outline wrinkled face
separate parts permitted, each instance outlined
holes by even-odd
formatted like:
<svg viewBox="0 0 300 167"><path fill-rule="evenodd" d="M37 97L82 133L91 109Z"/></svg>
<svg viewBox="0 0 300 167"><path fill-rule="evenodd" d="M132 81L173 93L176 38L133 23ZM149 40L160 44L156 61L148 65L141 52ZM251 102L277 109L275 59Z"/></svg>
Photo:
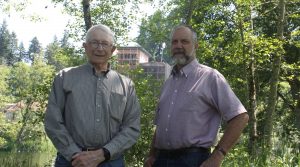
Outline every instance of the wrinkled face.
<svg viewBox="0 0 300 167"><path fill-rule="evenodd" d="M173 33L171 41L171 52L172 58L178 66L183 66L187 64L192 61L195 57L195 53L196 49L198 46L193 40L193 36L191 30L185 27L181 27L177 29L173 32Z"/></svg>
<svg viewBox="0 0 300 167"><path fill-rule="evenodd" d="M83 43L83 48L84 46L85 50L88 60L91 64L107 64L112 54L116 48L117 47L113 46L113 40L111 36L103 31L98 29L93 30L95 31L90 32L90 38L87 42Z"/></svg>

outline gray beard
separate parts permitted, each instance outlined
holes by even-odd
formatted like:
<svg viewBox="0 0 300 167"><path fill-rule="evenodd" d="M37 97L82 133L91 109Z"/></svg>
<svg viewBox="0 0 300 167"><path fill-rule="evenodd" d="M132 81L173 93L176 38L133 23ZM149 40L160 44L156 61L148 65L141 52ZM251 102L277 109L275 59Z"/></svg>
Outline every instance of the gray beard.
<svg viewBox="0 0 300 167"><path fill-rule="evenodd" d="M187 64L191 58L192 57L188 57L190 56L184 54L183 56L173 56L172 59L175 65L176 64L183 66Z"/></svg>

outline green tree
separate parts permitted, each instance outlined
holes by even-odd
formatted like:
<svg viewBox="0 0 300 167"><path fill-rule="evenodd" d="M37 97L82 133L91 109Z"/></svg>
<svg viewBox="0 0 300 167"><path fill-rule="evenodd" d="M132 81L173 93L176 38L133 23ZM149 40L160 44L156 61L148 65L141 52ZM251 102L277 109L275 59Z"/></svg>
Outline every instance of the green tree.
<svg viewBox="0 0 300 167"><path fill-rule="evenodd" d="M283 27L284 29L285 14L286 16L285 9L285 0L279 0L277 8L278 8L278 15L277 20L278 18L277 25L277 35L279 47L277 53L274 53L274 57L272 65L272 73L270 81L270 93L268 99L268 107L267 111L268 119L266 119L265 130L265 139L267 151L268 153L272 148L272 140L273 126L274 118L273 116L275 112L277 97L278 85L279 81L280 71L281 61L283 53L284 52L282 47L283 45L284 31Z"/></svg>
<svg viewBox="0 0 300 167"><path fill-rule="evenodd" d="M158 61L163 60L169 62L170 62L170 58L167 54L168 52L166 46L166 42L168 42L169 38L168 33L169 35L169 32L172 27L172 25L168 25L169 20L163 11L159 10L152 15L147 18L144 18L141 23L139 36L137 38L137 42L144 48L153 56L152 59Z"/></svg>
<svg viewBox="0 0 300 167"><path fill-rule="evenodd" d="M56 69L61 69L61 68L56 62L54 56L55 58L55 52L60 48L59 44L60 45L56 36L55 35L53 42L47 45L46 49L45 50L45 59L47 63L47 64L52 65L56 67Z"/></svg>
<svg viewBox="0 0 300 167"><path fill-rule="evenodd" d="M28 51L28 60L33 63L34 63L35 60L38 54L39 55L41 53L42 49L42 47L40 43L37 38L38 37L34 37L30 42L29 48Z"/></svg>
<svg viewBox="0 0 300 167"><path fill-rule="evenodd" d="M16 61L19 62L20 62L26 59L27 54L27 50L26 52L23 42L22 41L19 45L16 55Z"/></svg>
<svg viewBox="0 0 300 167"><path fill-rule="evenodd" d="M80 64L84 63L86 57L82 56L82 51L77 51L75 47L70 43L68 41L68 34L66 31L63 37L59 42L57 38L54 38L54 41L47 46L46 49L45 54L45 58L47 62L47 64L55 66L56 70L57 71L67 67L80 65Z"/></svg>
<svg viewBox="0 0 300 167"><path fill-rule="evenodd" d="M196 30L199 35L198 39L200 48L197 52L197 58L202 64L206 64L221 71L229 82L233 89L252 115L249 132L249 145L255 149L248 153L256 154L264 147L263 143L265 132L265 121L269 119L270 112L265 112L273 110L267 99L273 99L276 113L274 115L272 124L276 126L283 125L286 131L280 132L276 128L269 131L273 134L287 135L293 133L292 129L293 125L289 119L293 118L294 122L299 122L299 95L299 85L298 69L299 59L299 38L299 15L299 0L286 1L286 19L283 20L283 40L279 40L276 26L280 19L278 9L280 1L241 1L237 0L223 1L205 1L195 0L187 1L175 0L162 4L174 7L169 11L163 11L154 23L153 19L145 20L141 27L141 33L138 39L143 46L153 49L155 47L148 47L146 42L143 42L143 38L151 40L156 39L158 32L164 32L164 27L181 23L188 23ZM281 55L281 59L284 69L283 73L277 73L278 68L273 68L272 64L276 59L276 55ZM270 76L277 78L277 82L281 85L278 89L272 89L276 86L270 86ZM279 91L282 94L281 99L275 98L274 94L269 95L271 89L276 95ZM162 28L151 32L152 25ZM156 13L148 18L155 18ZM285 114L284 118L279 114ZM162 43L168 41L158 41ZM253 142L255 140L257 147Z"/></svg>
<svg viewBox="0 0 300 167"><path fill-rule="evenodd" d="M16 150L38 150L40 147L42 142L41 138L44 134L42 123L48 95L54 74L54 70L52 66L45 65L40 59L36 59L36 61L31 66L21 62L17 63L11 71L10 77L8 82L11 88L12 93L15 98L16 102L24 103L25 107L20 112L20 122L18 130L16 134L14 143Z"/></svg>
<svg viewBox="0 0 300 167"><path fill-rule="evenodd" d="M11 66L18 61L17 55L18 47L18 41L15 33L13 31L11 35L10 34L9 47L9 52L6 58L6 64L10 66Z"/></svg>
<svg viewBox="0 0 300 167"><path fill-rule="evenodd" d="M4 107L6 104L12 100L12 96L10 95L9 86L7 82L8 76L9 78L10 68L5 65L0 65L0 72L1 70L0 77L0 108Z"/></svg>
<svg viewBox="0 0 300 167"><path fill-rule="evenodd" d="M6 64L7 58L9 54L10 49L9 48L10 39L10 35L9 31L7 27L8 26L5 20L4 20L1 27L0 32L0 64Z"/></svg>
<svg viewBox="0 0 300 167"><path fill-rule="evenodd" d="M130 75L133 80L135 84L136 91L142 111L141 112L141 136L137 143L129 150L125 157L128 166L137 167L143 165L144 159L147 155L149 151L149 147L151 143L154 131L153 119L157 104L160 90L161 85L162 87L163 80L157 80L150 76L145 76L141 67L136 68L138 69L126 71L127 75Z"/></svg>
<svg viewBox="0 0 300 167"><path fill-rule="evenodd" d="M117 41L121 42L128 39L128 33L132 25L136 19L136 14L139 8L137 5L140 1L139 0L129 1L118 0L114 1L102 1L96 0L98 1L81 0L81 3L76 2L69 0L65 1L59 0L51 0L55 3L63 3L66 11L69 15L75 18L75 22L71 25L70 34L71 38L75 39L75 41L82 41L86 30L92 25L97 25L95 24L101 23L107 25L112 28L116 35L117 39Z"/></svg>

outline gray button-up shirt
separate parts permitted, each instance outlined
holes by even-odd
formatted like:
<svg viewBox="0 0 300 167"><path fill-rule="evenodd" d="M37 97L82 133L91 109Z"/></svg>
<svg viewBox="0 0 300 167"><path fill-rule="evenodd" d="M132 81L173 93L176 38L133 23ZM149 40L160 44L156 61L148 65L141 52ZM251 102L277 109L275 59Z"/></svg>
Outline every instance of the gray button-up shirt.
<svg viewBox="0 0 300 167"><path fill-rule="evenodd" d="M140 106L135 91L133 83L130 79L111 70L104 74L96 75L91 64L87 64L78 67L65 69L61 71L54 79L52 90L50 94L45 117L45 129L47 134L57 149L66 159L70 160L73 154L81 151L81 148L97 148L104 147L110 151L111 159L114 159L121 155L124 151L132 146L136 141L140 133Z"/></svg>
<svg viewBox="0 0 300 167"><path fill-rule="evenodd" d="M231 89L229 85L221 74L216 70L206 66L199 64L196 59L177 72L173 71L170 77L165 83L162 90L158 107L155 119L156 129L155 147L161 149L174 149L190 147L210 147L214 144L220 124L222 118L227 121L240 114L246 112L244 107Z"/></svg>

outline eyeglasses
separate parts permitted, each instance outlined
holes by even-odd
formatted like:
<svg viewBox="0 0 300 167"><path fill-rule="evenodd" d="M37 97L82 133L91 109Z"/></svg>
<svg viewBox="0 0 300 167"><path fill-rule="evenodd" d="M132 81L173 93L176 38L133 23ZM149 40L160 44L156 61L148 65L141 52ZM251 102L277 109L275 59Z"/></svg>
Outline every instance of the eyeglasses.
<svg viewBox="0 0 300 167"><path fill-rule="evenodd" d="M102 49L106 49L112 46L112 44L106 43L103 42L103 43L95 41L92 41L88 43L90 44L92 48L96 49L101 46Z"/></svg>

